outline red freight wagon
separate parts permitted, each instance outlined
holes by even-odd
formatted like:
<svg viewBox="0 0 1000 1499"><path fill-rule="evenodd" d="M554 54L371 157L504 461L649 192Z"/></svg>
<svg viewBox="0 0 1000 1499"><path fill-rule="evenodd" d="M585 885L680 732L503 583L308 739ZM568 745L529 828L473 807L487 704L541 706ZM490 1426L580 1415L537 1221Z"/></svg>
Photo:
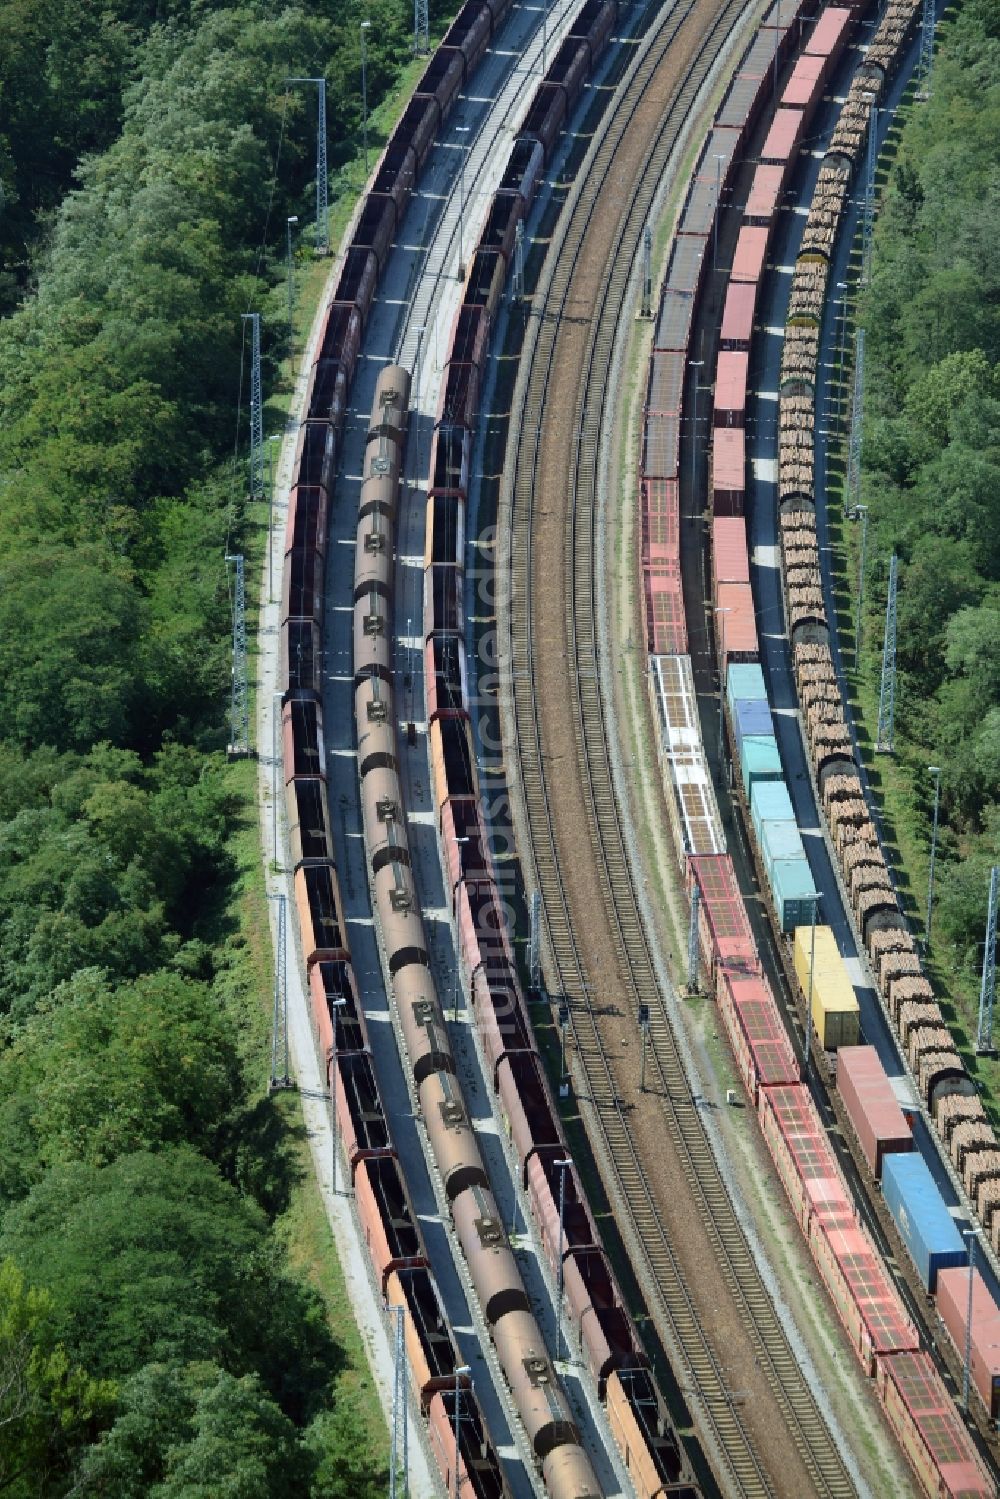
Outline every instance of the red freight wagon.
<svg viewBox="0 0 1000 1499"><path fill-rule="evenodd" d="M464 643L456 636L432 635L425 646L425 687L427 718L429 723L439 716L464 716L467 691Z"/></svg>
<svg viewBox="0 0 1000 1499"><path fill-rule="evenodd" d="M497 1086L509 1134L522 1169L522 1182L527 1186L527 1166L535 1152L547 1146L563 1146L545 1083L541 1063L535 1053L522 1053L504 1055L497 1070Z"/></svg>
<svg viewBox="0 0 1000 1499"><path fill-rule="evenodd" d="M790 171L796 155L803 127L803 114L801 110L779 107L775 114L760 156L760 161L784 165Z"/></svg>
<svg viewBox="0 0 1000 1499"><path fill-rule="evenodd" d="M730 428L718 428L714 430L712 450L712 503L714 515L743 516L745 508L745 433L742 427Z"/></svg>
<svg viewBox="0 0 1000 1499"><path fill-rule="evenodd" d="M519 192L499 191L494 196L479 242L480 247L498 250L510 262L516 240L517 225L523 220L525 212L524 198Z"/></svg>
<svg viewBox="0 0 1000 1499"><path fill-rule="evenodd" d="M325 777L326 769L321 707L313 699L294 699L286 703L282 711L283 762L286 782L299 775Z"/></svg>
<svg viewBox="0 0 1000 1499"><path fill-rule="evenodd" d="M460 305L452 325L449 347L449 362L471 363L481 367L488 333L488 319L484 308L479 305Z"/></svg>
<svg viewBox="0 0 1000 1499"><path fill-rule="evenodd" d="M727 583L749 583L749 558L746 524L743 516L714 516L712 524L712 570L716 586Z"/></svg>
<svg viewBox="0 0 1000 1499"><path fill-rule="evenodd" d="M797 1084L760 1089L758 1113L763 1134L803 1233L809 1238L814 1214L825 1227L857 1227L854 1206L832 1147L806 1086Z"/></svg>
<svg viewBox="0 0 1000 1499"><path fill-rule="evenodd" d="M972 1333L970 1345L970 1378L983 1400L991 1421L995 1421L1000 1411L1000 1311L979 1271L972 1268ZM970 1268L966 1267L949 1267L938 1271L935 1305L964 1364L968 1316Z"/></svg>
<svg viewBox="0 0 1000 1499"><path fill-rule="evenodd" d="M404 1179L395 1156L382 1156L358 1162L354 1178L355 1202L362 1231L384 1296L388 1277L391 1272L427 1264L420 1233Z"/></svg>
<svg viewBox="0 0 1000 1499"><path fill-rule="evenodd" d="M604 1394L604 1382L613 1369L636 1360L636 1342L629 1317L621 1302L603 1251L593 1248L578 1250L567 1257L565 1264L565 1291L573 1319L580 1329L581 1346L600 1395Z"/></svg>
<svg viewBox="0 0 1000 1499"><path fill-rule="evenodd" d="M759 660L759 648L752 591L749 583L721 583L716 590L716 624L724 670L733 662L752 662Z"/></svg>
<svg viewBox="0 0 1000 1499"><path fill-rule="evenodd" d="M720 345L723 350L748 350L752 334L758 286L756 282L731 281L727 291L720 332Z"/></svg>
<svg viewBox="0 0 1000 1499"><path fill-rule="evenodd" d="M782 166L763 164L758 166L754 174L743 217L747 223L762 226L769 226L777 210L782 197L784 170Z"/></svg>
<svg viewBox="0 0 1000 1499"><path fill-rule="evenodd" d="M783 105L802 109L807 120L822 96L828 69L827 60L822 56L802 56L796 64L781 97Z"/></svg>
<svg viewBox="0 0 1000 1499"><path fill-rule="evenodd" d="M516 1053L529 1053L533 1051L532 1036L523 1008L513 971L507 975L495 973L491 975L481 969L472 976L472 995L475 1019L481 1038L484 1052L492 1070L493 1087L497 1087L497 1068L504 1057Z"/></svg>
<svg viewBox="0 0 1000 1499"><path fill-rule="evenodd" d="M758 1107L758 1087L797 1083L800 1078L800 1066L795 1056L771 991L765 980L757 975L746 976L720 967L717 978L717 997L739 1071L753 1106Z"/></svg>
<svg viewBox="0 0 1000 1499"><path fill-rule="evenodd" d="M465 304L485 307L488 317L492 320L501 297L506 274L507 262L499 250L484 248L477 250L472 260L463 298Z"/></svg>
<svg viewBox="0 0 1000 1499"><path fill-rule="evenodd" d="M546 161L550 160L567 112L567 98L563 87L554 84L542 83L537 90L522 128L524 134L535 136L541 144L545 153Z"/></svg>
<svg viewBox="0 0 1000 1499"><path fill-rule="evenodd" d="M284 546L285 554L298 548L307 548L325 553L327 544L327 491L319 486L309 487L300 485L292 488L290 493Z"/></svg>
<svg viewBox="0 0 1000 1499"><path fill-rule="evenodd" d="M853 1346L867 1377L874 1377L876 1357L881 1354L916 1350L919 1346L919 1336L884 1265L860 1225L840 1226L824 1225L815 1220L810 1237L810 1248L824 1284L849 1335Z"/></svg>
<svg viewBox="0 0 1000 1499"><path fill-rule="evenodd" d="M526 1168L526 1183L533 1216L537 1225L550 1268L556 1274L559 1258L559 1241L561 1236L563 1259L571 1249L590 1247L600 1242L580 1186L575 1167L559 1170L554 1164L554 1152L545 1150L532 1156ZM563 1196L562 1234L560 1236L560 1219L559 1204L561 1191Z"/></svg>
<svg viewBox="0 0 1000 1499"><path fill-rule="evenodd" d="M664 575L647 570L644 579L647 615L647 630L649 649L655 654L686 654L688 646L681 577Z"/></svg>
<svg viewBox="0 0 1000 1499"><path fill-rule="evenodd" d="M560 47L548 69L546 76L550 83L559 84L566 90L568 111L572 109L581 92L589 74L591 62L590 50L586 42L579 38L569 37Z"/></svg>
<svg viewBox="0 0 1000 1499"><path fill-rule="evenodd" d="M767 227L745 224L741 229L737 240L730 277L731 282L751 282L756 284L760 281L766 261L768 241L770 231Z"/></svg>
<svg viewBox="0 0 1000 1499"><path fill-rule="evenodd" d="M658 571L667 571L672 564L679 568L679 500L676 480L649 479L642 482L641 504L642 522L642 564Z"/></svg>
<svg viewBox="0 0 1000 1499"><path fill-rule="evenodd" d="M441 1399L440 1391L447 1390L453 1398L456 1381L454 1371L458 1364L457 1352L433 1273L424 1265L390 1271L386 1281L385 1296L395 1324L395 1307L403 1307L405 1311L403 1322L407 1367L420 1395L422 1411L432 1398ZM452 1457L454 1453L454 1426L452 1422Z"/></svg>
<svg viewBox="0 0 1000 1499"><path fill-rule="evenodd" d="M733 973L755 974L760 972L760 961L733 865L729 855L695 855L688 860L690 882L696 882L700 893L699 914L699 931L705 965L714 976L719 965L727 966Z"/></svg>
<svg viewBox="0 0 1000 1499"><path fill-rule="evenodd" d="M842 1047L837 1054L837 1087L864 1156L876 1180L880 1179L884 1154L912 1149L913 1140L911 1131L876 1051L872 1046Z"/></svg>
<svg viewBox="0 0 1000 1499"><path fill-rule="evenodd" d="M413 146L403 140L394 140L389 143L378 164L372 183L372 191L377 194L391 197L396 205L398 223L407 208L415 181L417 169L417 158ZM354 295L342 297L338 288L338 300L358 301ZM358 255L358 251L349 251L348 255Z"/></svg>
<svg viewBox="0 0 1000 1499"><path fill-rule="evenodd" d="M876 1371L878 1395L889 1421L927 1493L969 1498L995 1499L996 1487L980 1468L972 1440L927 1352L912 1352L878 1357Z"/></svg>
<svg viewBox="0 0 1000 1499"><path fill-rule="evenodd" d="M748 354L744 351L721 351L718 357L714 397L714 426L744 426L747 395Z"/></svg>
<svg viewBox="0 0 1000 1499"><path fill-rule="evenodd" d="M845 8L828 6L820 15L803 49L805 55L814 55L822 57L830 67L835 62L846 43L851 20L851 11Z"/></svg>

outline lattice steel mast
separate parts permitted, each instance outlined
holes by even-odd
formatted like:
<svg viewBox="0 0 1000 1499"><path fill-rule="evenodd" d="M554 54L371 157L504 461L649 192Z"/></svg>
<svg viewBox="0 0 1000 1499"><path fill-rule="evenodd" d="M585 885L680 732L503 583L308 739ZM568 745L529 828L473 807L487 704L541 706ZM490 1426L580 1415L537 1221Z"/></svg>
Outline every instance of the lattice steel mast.
<svg viewBox="0 0 1000 1499"><path fill-rule="evenodd" d="M247 664L244 559L243 554L226 554L225 562L235 564L235 584L233 604L231 711L231 740L227 752L233 757L244 757L250 754L248 668Z"/></svg>
<svg viewBox="0 0 1000 1499"><path fill-rule="evenodd" d="M992 1023L995 987L998 894L1000 894L1000 867L994 866L991 870L985 946L982 973L976 1049L979 1054L992 1052Z"/></svg>
<svg viewBox="0 0 1000 1499"><path fill-rule="evenodd" d="M430 50L429 37L429 15L428 0L414 0L414 36L413 47L415 55L424 55Z"/></svg>
<svg viewBox="0 0 1000 1499"><path fill-rule="evenodd" d="M291 84L301 83L316 85L318 89L316 178L316 253L329 253L328 214L327 125L326 120L326 77L294 77L287 80Z"/></svg>
<svg viewBox="0 0 1000 1499"><path fill-rule="evenodd" d="M249 321L251 328L250 428L249 483L249 496L252 501L263 499L265 495L261 363L260 313L247 313L242 315L244 323Z"/></svg>

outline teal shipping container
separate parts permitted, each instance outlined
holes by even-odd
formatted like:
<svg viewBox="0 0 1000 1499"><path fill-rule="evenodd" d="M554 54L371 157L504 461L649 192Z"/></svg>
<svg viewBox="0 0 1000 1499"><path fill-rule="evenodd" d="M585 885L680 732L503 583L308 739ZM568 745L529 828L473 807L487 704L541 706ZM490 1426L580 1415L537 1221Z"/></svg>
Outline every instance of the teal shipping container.
<svg viewBox="0 0 1000 1499"><path fill-rule="evenodd" d="M773 868L776 862L805 859L805 852L797 824L793 821L784 820L777 822L763 822L760 827L759 846L768 881L773 886Z"/></svg>
<svg viewBox="0 0 1000 1499"><path fill-rule="evenodd" d="M760 844L760 829L763 822L778 822L795 821L795 815L785 781L772 781L758 780L753 787L750 802L753 823L758 845Z"/></svg>
<svg viewBox="0 0 1000 1499"><path fill-rule="evenodd" d="M798 858L774 860L769 874L772 896L782 932L790 932L797 926L808 924L811 920L815 884L808 861L804 855Z"/></svg>
<svg viewBox="0 0 1000 1499"><path fill-rule="evenodd" d="M774 781L782 779L782 768L776 740L773 736L748 736L744 738L740 750L740 761L742 782L745 794L750 798L754 786L759 780Z"/></svg>
<svg viewBox="0 0 1000 1499"><path fill-rule="evenodd" d="M735 702L742 700L756 700L766 702L767 696L762 669L758 663L744 663L732 662L729 666L727 677L727 695L730 719L733 720Z"/></svg>

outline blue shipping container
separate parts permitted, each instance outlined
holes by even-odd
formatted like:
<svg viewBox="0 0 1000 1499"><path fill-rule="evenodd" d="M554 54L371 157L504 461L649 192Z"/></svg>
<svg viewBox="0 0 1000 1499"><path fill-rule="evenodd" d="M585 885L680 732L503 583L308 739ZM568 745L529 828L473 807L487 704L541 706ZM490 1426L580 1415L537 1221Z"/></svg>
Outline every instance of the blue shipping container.
<svg viewBox="0 0 1000 1499"><path fill-rule="evenodd" d="M760 829L762 822L796 821L790 796L785 781L770 781L758 780L753 787L750 799L752 817L758 844L760 843Z"/></svg>
<svg viewBox="0 0 1000 1499"><path fill-rule="evenodd" d="M784 820L775 822L766 821L762 823L759 832L759 843L761 855L769 883L774 886L773 869L776 862L805 859L805 852L797 824L793 821Z"/></svg>
<svg viewBox="0 0 1000 1499"><path fill-rule="evenodd" d="M768 780L773 781L782 779L782 767L777 745L773 736L748 736L744 737L740 750L740 761L742 781L745 794L750 797L755 783L759 780Z"/></svg>
<svg viewBox="0 0 1000 1499"><path fill-rule="evenodd" d="M935 1289L938 1270L948 1267L967 1265L967 1250L957 1227L923 1158L916 1151L887 1154L883 1160L882 1184L884 1200L925 1287L932 1294Z"/></svg>
<svg viewBox="0 0 1000 1499"><path fill-rule="evenodd" d="M769 871L770 887L782 932L789 932L799 925L804 925L811 921L815 883L805 854L796 858L774 860Z"/></svg>
<svg viewBox="0 0 1000 1499"><path fill-rule="evenodd" d="M750 700L767 701L767 695L761 666L756 663L734 663L729 664L727 678L727 695L729 710L732 718L735 702L742 700Z"/></svg>
<svg viewBox="0 0 1000 1499"><path fill-rule="evenodd" d="M774 727L769 706L765 700L755 699L737 699L730 717L738 753L741 748L743 738L747 736L768 737L774 735Z"/></svg>

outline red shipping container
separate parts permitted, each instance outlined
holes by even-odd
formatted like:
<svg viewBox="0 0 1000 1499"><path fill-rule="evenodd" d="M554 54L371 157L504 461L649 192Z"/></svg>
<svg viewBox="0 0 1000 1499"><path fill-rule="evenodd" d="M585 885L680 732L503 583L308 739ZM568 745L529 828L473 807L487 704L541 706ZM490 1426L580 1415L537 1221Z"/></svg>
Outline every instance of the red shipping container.
<svg viewBox="0 0 1000 1499"><path fill-rule="evenodd" d="M844 8L828 6L821 14L803 50L806 55L818 55L831 61L836 59L847 40L847 34L851 21L851 10Z"/></svg>
<svg viewBox="0 0 1000 1499"><path fill-rule="evenodd" d="M796 64L783 93L782 100L783 105L801 108L809 115L822 95L828 64L825 57L808 55L800 58Z"/></svg>
<svg viewBox="0 0 1000 1499"><path fill-rule="evenodd" d="M719 427L714 430L712 453L712 504L715 515L743 516L744 510L746 475L745 452L745 433L742 427Z"/></svg>
<svg viewBox="0 0 1000 1499"><path fill-rule="evenodd" d="M912 1135L875 1048L871 1046L842 1047L837 1054L837 1087L865 1158L876 1179L880 1179L883 1154L913 1149Z"/></svg>
<svg viewBox="0 0 1000 1499"><path fill-rule="evenodd" d="M769 226L778 206L782 193L784 169L781 165L761 164L756 169L744 212L744 218L749 224Z"/></svg>
<svg viewBox="0 0 1000 1499"><path fill-rule="evenodd" d="M758 286L756 282L739 282L731 281L727 293L720 330L721 348L725 350L748 350L752 334Z"/></svg>
<svg viewBox="0 0 1000 1499"><path fill-rule="evenodd" d="M991 1420L995 1420L1000 1412L1000 1311L979 1271L972 1269L972 1335L970 1345L970 1376L985 1405ZM966 1267L948 1267L938 1271L936 1291L937 1309L951 1337L960 1358L964 1362L968 1311L970 1270Z"/></svg>
<svg viewBox="0 0 1000 1499"><path fill-rule="evenodd" d="M718 356L714 399L714 426L744 426L747 397L748 353L739 351L722 351Z"/></svg>
<svg viewBox="0 0 1000 1499"><path fill-rule="evenodd" d="M759 649L752 592L749 583L720 583L716 591L716 606L717 626L725 669L732 661L756 661L759 656Z"/></svg>
<svg viewBox="0 0 1000 1499"><path fill-rule="evenodd" d="M724 583L749 583L749 561L746 524L742 516L715 516L712 525L712 554L713 574L717 585Z"/></svg>
<svg viewBox="0 0 1000 1499"><path fill-rule="evenodd" d="M783 164L790 169L796 155L803 125L803 111L780 106L774 116L768 135L761 152L761 161L770 163Z"/></svg>
<svg viewBox="0 0 1000 1499"><path fill-rule="evenodd" d="M765 264L770 227L746 224L740 230L736 246L731 273L731 281L759 282Z"/></svg>

